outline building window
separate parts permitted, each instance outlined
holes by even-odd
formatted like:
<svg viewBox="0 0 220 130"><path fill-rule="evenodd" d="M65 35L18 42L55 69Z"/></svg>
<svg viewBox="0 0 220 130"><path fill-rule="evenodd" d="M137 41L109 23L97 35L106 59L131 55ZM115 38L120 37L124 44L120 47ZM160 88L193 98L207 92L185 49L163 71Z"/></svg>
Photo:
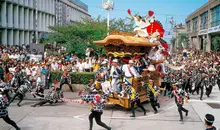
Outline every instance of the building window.
<svg viewBox="0 0 220 130"><path fill-rule="evenodd" d="M2 4L0 2L0 27L2 24ZM0 36L1 36L1 35L0 34Z"/></svg>
<svg viewBox="0 0 220 130"><path fill-rule="evenodd" d="M217 6L212 9L211 10L211 26L214 27L220 25L220 5Z"/></svg>
<svg viewBox="0 0 220 130"><path fill-rule="evenodd" d="M73 3L86 11L88 11L88 5L87 5L81 1L79 0L72 0Z"/></svg>
<svg viewBox="0 0 220 130"><path fill-rule="evenodd" d="M200 30L205 29L209 28L208 27L208 23L207 25L208 19L208 13L206 12L201 15L201 19L200 22L201 20L200 26Z"/></svg>
<svg viewBox="0 0 220 130"><path fill-rule="evenodd" d="M196 18L193 18L193 32L197 32L198 19L198 17L194 17Z"/></svg>
<svg viewBox="0 0 220 130"><path fill-rule="evenodd" d="M189 20L187 23L187 32L191 32L191 24L190 26L191 22Z"/></svg>

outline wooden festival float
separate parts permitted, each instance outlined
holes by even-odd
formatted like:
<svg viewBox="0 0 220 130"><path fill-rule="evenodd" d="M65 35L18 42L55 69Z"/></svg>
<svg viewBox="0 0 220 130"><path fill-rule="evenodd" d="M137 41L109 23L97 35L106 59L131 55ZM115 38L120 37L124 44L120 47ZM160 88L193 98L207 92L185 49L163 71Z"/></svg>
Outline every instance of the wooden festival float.
<svg viewBox="0 0 220 130"><path fill-rule="evenodd" d="M150 42L144 38L138 37L137 38L134 34L117 31L114 31L103 40L97 41L93 41L98 45L104 46L106 53L106 54L111 55L118 58L122 58L126 56L131 56L148 54L152 48L153 47L160 45L160 43L158 42ZM146 88L142 87L142 82L148 82L149 79L153 79L156 86L161 86L161 77L159 72L157 71L150 71L146 69L142 74L142 78L134 78L133 81L133 86L138 94L139 92L141 102L149 101L149 100L146 96ZM117 94L113 94L113 95L109 97L108 101L115 104L119 105L125 108L130 108L130 100L127 95L124 95L124 97L118 97L118 95ZM164 60L156 60L158 61L153 61L152 65L153 64L156 64L164 62Z"/></svg>

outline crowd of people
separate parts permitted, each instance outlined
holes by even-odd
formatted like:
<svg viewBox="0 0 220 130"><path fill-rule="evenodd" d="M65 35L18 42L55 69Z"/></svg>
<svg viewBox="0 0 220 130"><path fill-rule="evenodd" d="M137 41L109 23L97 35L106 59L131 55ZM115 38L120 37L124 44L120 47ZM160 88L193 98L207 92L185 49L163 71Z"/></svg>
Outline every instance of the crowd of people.
<svg viewBox="0 0 220 130"><path fill-rule="evenodd" d="M143 56L136 56L128 58L113 59L113 60L104 59L101 64L101 68L97 71L95 80L102 83L103 85L107 82L110 82L109 88L105 91L105 95L112 95L108 93L115 93L122 97L121 95L127 94L130 100L131 104L131 109L132 113L131 117L135 117L134 103L144 111L144 115L146 114L146 110L140 103L140 98L139 94L132 85L133 79L141 77L143 71L157 71L161 72L162 76L162 82L161 86L157 86L154 84L154 80L150 79L147 83L143 83L142 86L146 88L147 94L150 100L150 102L155 114L158 112L157 107L160 108L160 104L158 101L158 96L162 93L160 88L164 88L164 96L175 97L175 102L177 106L180 117L180 121L183 121L183 112L185 112L185 116L188 116L189 111L183 107L185 101L186 103L194 93L200 94L200 100L204 100L203 99L204 90L206 90L206 94L209 99L213 88L217 84L220 91L220 53L211 52L207 53L203 53L202 51L190 50L181 50L172 54L171 53L168 57L164 57L158 47L154 47L150 53ZM85 101L93 100L101 103L93 105L92 109L91 118L100 118L102 112L102 108L103 102L98 101L107 98L102 96L103 95L97 97L97 82L93 82L89 84L90 90L91 88L90 94L83 94L81 98ZM159 61L163 56L166 61L163 63L159 62L153 65L151 62L154 60ZM206 116L210 118L206 123L213 119L213 115L207 114ZM107 129L109 129L104 123L96 122L100 125ZM92 119L90 119L90 123L92 123Z"/></svg>
<svg viewBox="0 0 220 130"><path fill-rule="evenodd" d="M20 66L22 70L30 81L42 82L45 84L46 88L50 88L49 87L48 81L50 77L50 71L65 71L65 70L69 72L96 72L100 67L100 62L101 64L103 58L96 55L94 55L90 56L90 52L88 51L92 51L89 46L87 53L86 51L87 58L80 59L76 54L60 54L59 56L51 55L48 54L49 51L47 49L42 55L41 53L42 58L36 59L30 57L27 55L31 53L29 48L30 47L22 45L24 46L0 46L0 65L1 63L0 70L0 78L7 83L9 82L9 77L13 77L12 76L15 72L16 67Z"/></svg>
<svg viewBox="0 0 220 130"><path fill-rule="evenodd" d="M47 103L53 104L63 99L62 90L62 84L69 84L71 91L71 78L68 72L95 72L95 76L94 81L89 84L90 94L81 94L83 100L89 102L95 100L98 104L92 102L92 112L90 116L90 124L92 128L92 118L101 118L104 101L111 94L116 93L119 98L127 94L131 101L131 107L132 113L131 117L135 117L135 113L134 108L135 104L142 109L146 116L146 109L141 105L139 93L132 87L133 79L142 77L142 73L145 71L157 71L161 73L162 77L162 86L156 86L153 79L149 79L148 83L143 83L142 86L146 88L147 94L150 100L150 102L155 114L159 111L156 109L161 107L158 101L158 96L162 93L160 88L164 88L164 96L169 95L170 97L174 97L177 105L180 116L180 121L183 121L183 116L182 111L184 111L188 117L188 111L183 107L184 97L190 98L190 95L195 93L200 94L200 100L203 100L204 88L206 91L207 98L211 95L212 89L217 83L220 90L220 53L211 52L207 53L204 53L200 51L192 50L182 50L173 53L168 56L164 56L158 47L154 47L149 53L142 56L135 56L123 58L115 58L111 55L108 56L104 55L100 57L94 55L90 55L91 49L86 50L87 59L79 59L76 54L64 54L59 57L57 56L48 55L47 50L42 59L38 61L30 60L26 57L29 50L25 46L21 47L16 46L14 47L8 47L2 46L0 50L1 56L0 79L11 86L17 86L12 97L7 94L7 88L5 91L9 101L9 105L17 96L20 100L17 105L19 106L27 92L31 92L34 96L39 95L40 92L43 93L43 89L51 89L47 94L43 94L44 100L31 106L35 107ZM52 71L63 71L59 88L51 87L49 86L50 72ZM97 81L104 84L107 80L110 83L107 89L104 96L97 96L98 92L96 89L97 85L95 81ZM99 120L96 122L107 129L112 129ZM20 129L7 117L6 121L12 124L16 129ZM33 86L38 86L39 84L44 84L33 92ZM152 65L152 61L158 61L162 59L166 62L159 62Z"/></svg>

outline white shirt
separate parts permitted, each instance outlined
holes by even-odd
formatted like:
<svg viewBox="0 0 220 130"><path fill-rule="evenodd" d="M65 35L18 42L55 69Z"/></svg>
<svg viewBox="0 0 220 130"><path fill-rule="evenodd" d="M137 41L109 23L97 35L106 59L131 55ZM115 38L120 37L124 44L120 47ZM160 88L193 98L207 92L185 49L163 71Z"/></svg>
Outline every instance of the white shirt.
<svg viewBox="0 0 220 130"><path fill-rule="evenodd" d="M10 59L14 59L14 55L12 54L10 55L9 56Z"/></svg>
<svg viewBox="0 0 220 130"><path fill-rule="evenodd" d="M138 21L138 20L135 16L134 18L136 26L137 26L141 28L145 28L149 26L150 24L147 19L146 22L142 21L143 20Z"/></svg>
<svg viewBox="0 0 220 130"><path fill-rule="evenodd" d="M37 72L38 71L34 70L32 72L32 76L36 76Z"/></svg>
<svg viewBox="0 0 220 130"><path fill-rule="evenodd" d="M20 59L20 55L19 54L15 54L14 57L15 59L19 60Z"/></svg>
<svg viewBox="0 0 220 130"><path fill-rule="evenodd" d="M31 75L32 74L30 69L29 68L26 68L25 72L26 70L26 75Z"/></svg>
<svg viewBox="0 0 220 130"><path fill-rule="evenodd" d="M161 59L160 56L161 58L159 51L156 51L156 53L153 49L149 54L148 58L152 60L157 60Z"/></svg>
<svg viewBox="0 0 220 130"><path fill-rule="evenodd" d="M122 70L124 73L126 78L127 77L132 77L132 76L136 77L140 76L136 70L133 66L129 68L128 64L126 64L122 66ZM132 74L131 75L131 73L132 73Z"/></svg>
<svg viewBox="0 0 220 130"><path fill-rule="evenodd" d="M58 68L58 64L56 62L55 64L53 63L52 62L51 66L53 70L57 70Z"/></svg>
<svg viewBox="0 0 220 130"><path fill-rule="evenodd" d="M93 66L89 63L85 62L82 64L84 65L84 69L89 69Z"/></svg>
<svg viewBox="0 0 220 130"><path fill-rule="evenodd" d="M25 55L21 54L20 57L22 59L26 58L25 57Z"/></svg>
<svg viewBox="0 0 220 130"><path fill-rule="evenodd" d="M82 63L77 63L77 67L79 72L83 72L84 70L84 64Z"/></svg>
<svg viewBox="0 0 220 130"><path fill-rule="evenodd" d="M45 50L44 55L45 59L47 56L47 52Z"/></svg>
<svg viewBox="0 0 220 130"><path fill-rule="evenodd" d="M86 56L89 57L91 50L91 48L87 48L86 51Z"/></svg>

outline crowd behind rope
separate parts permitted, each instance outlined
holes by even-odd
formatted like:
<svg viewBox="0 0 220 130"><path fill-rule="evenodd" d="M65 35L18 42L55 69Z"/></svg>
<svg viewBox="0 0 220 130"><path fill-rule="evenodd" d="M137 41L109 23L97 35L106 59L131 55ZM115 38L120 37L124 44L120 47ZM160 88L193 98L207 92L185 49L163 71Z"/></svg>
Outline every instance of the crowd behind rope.
<svg viewBox="0 0 220 130"><path fill-rule="evenodd" d="M59 54L60 51L57 51L59 55L59 56L52 55L48 54L48 50L47 50L42 54L38 54L43 56L41 60L37 60L31 59L27 55L31 53L28 46L22 45L24 46L0 46L0 61L1 65L0 74L0 78L7 83L8 83L9 79L15 72L15 68L19 66L20 66L22 70L26 75L30 81L34 81L43 82L48 87L47 81L50 75L49 76L50 71L65 71L65 70L69 72L96 72L100 67L101 62L105 59L106 59L106 56L99 57L95 55L90 56L90 51L92 50L88 48L86 54L89 57L85 58L78 58L77 54Z"/></svg>

